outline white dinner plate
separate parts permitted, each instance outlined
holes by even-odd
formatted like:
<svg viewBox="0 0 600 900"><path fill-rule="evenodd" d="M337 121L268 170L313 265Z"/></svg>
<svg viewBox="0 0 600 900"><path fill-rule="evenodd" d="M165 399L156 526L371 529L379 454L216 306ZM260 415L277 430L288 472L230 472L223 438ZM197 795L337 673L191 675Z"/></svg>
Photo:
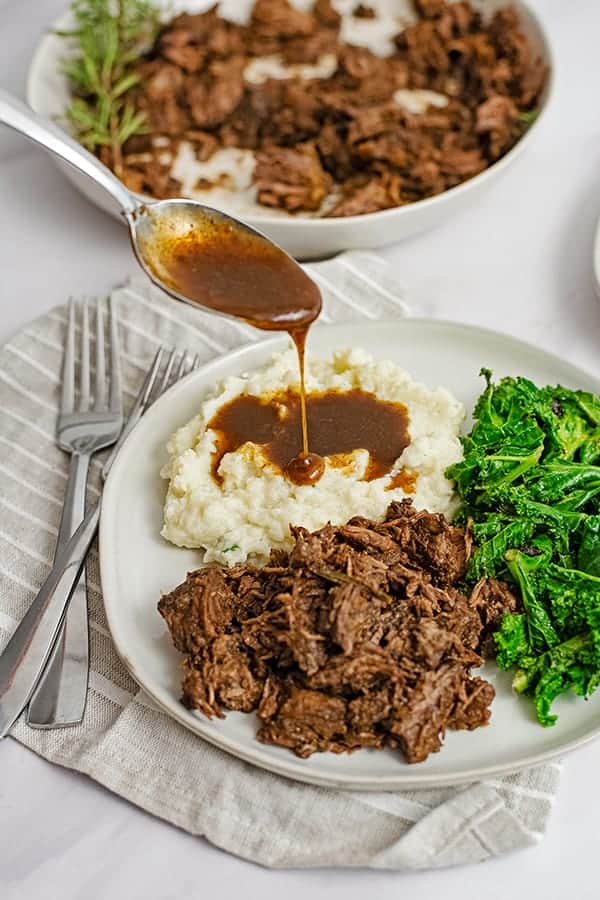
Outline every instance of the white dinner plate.
<svg viewBox="0 0 600 900"><path fill-rule="evenodd" d="M195 197L232 215L239 217L263 232L298 259L323 258L345 250L382 246L396 242L435 226L473 203L518 157L535 138L553 93L554 67L551 49L542 20L523 0L473 0L474 6L488 17L500 7L516 5L522 20L522 27L532 46L548 66L548 81L540 102L538 118L512 149L499 160L476 176L436 196L384 211L342 218L313 218L270 209L248 200L246 191L240 193L223 189L194 193ZM72 21L68 14L59 19L41 40L31 61L27 82L27 100L32 108L46 118L63 121L69 100L69 86L60 65L66 51L65 42L54 32L72 28ZM113 199L88 178L60 160L58 165L69 180L95 204L121 218ZM412 11L412 0L371 0L381 15L406 20ZM169 18L180 10L201 11L213 5L213 0L155 0ZM348 15L356 32L357 22L361 31L352 37L351 41L377 47L378 24L368 20L357 20ZM223 0L221 8L225 17L243 21L248 15L252 0ZM335 5L347 15L354 6L354 0L335 0ZM311 6L311 0L292 0L299 6ZM215 176L208 169L205 174L210 178Z"/></svg>
<svg viewBox="0 0 600 900"><path fill-rule="evenodd" d="M570 694L554 704L560 719L554 727L544 728L536 722L532 703L512 693L509 674L487 663L483 674L496 686L491 725L470 732L448 732L442 750L421 764L407 765L399 752L362 750L351 755L317 754L302 761L287 750L257 743L255 714L229 712L224 720L210 720L180 705L179 655L174 649L166 626L157 611L158 596L181 582L202 561L198 552L179 549L160 538L165 485L158 473L166 458L165 443L170 434L197 412L203 395L224 377L248 371L264 363L286 340L277 338L249 346L216 360L177 384L149 410L126 442L113 467L104 491L100 532L101 573L106 613L116 648L133 677L166 712L201 737L244 760L277 773L314 784L352 789L395 790L456 784L521 769L565 753L600 733L600 690L587 702ZM471 410L484 385L478 373L482 365L492 369L496 377L521 374L540 384L559 383L600 393L600 381L559 358L513 338L484 329L441 322L407 319L395 321L316 327L311 334L308 351L327 356L333 349L359 345L379 359L391 359L430 387L446 386Z"/></svg>

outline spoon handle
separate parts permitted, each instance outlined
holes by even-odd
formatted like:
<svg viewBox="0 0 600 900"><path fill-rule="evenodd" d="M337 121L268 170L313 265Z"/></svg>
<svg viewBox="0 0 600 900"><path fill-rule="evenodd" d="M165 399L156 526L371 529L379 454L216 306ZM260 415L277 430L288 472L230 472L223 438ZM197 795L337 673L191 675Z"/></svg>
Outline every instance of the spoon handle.
<svg viewBox="0 0 600 900"><path fill-rule="evenodd" d="M135 210L138 204L134 197L116 177L94 156L54 123L45 119L38 115L22 102L5 91L0 89L0 122L20 133L62 159L92 179L115 199L124 213L129 214Z"/></svg>

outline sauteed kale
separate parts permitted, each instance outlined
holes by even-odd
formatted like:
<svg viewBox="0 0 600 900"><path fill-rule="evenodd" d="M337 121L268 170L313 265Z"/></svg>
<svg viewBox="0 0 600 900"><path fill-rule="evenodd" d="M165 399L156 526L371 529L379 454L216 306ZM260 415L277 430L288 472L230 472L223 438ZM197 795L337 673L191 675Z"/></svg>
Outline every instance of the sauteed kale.
<svg viewBox="0 0 600 900"><path fill-rule="evenodd" d="M568 690L588 697L600 683L600 398L589 392L569 390L560 386L539 388L525 378L504 378L495 384L490 371L483 369L487 385L474 410L475 425L463 441L464 459L446 472L454 480L463 503L460 515L463 521L470 520L477 549L471 558L467 578L496 577L515 582L520 588L523 612L506 614L495 637L498 665L505 669L516 668L513 689L532 698L540 723L552 726L557 717L551 713L552 702Z"/></svg>

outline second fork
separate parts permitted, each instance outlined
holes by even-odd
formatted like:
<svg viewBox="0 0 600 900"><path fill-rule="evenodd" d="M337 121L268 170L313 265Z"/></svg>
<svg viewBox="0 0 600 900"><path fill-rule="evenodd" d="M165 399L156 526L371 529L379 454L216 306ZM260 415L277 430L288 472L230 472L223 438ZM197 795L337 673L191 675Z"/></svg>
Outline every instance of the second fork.
<svg viewBox="0 0 600 900"><path fill-rule="evenodd" d="M110 385L107 389L103 303L96 302L95 379L92 403L90 352L90 330L88 304L83 302L81 318L81 365L77 400L75 370L76 310L72 300L69 305L69 316L64 358L61 406L57 427L57 442L62 449L71 454L69 474L55 553L56 557L84 518L87 477L91 458L95 452L116 443L123 425L118 328L114 301L109 300ZM75 592L63 627L28 707L28 723L31 727L52 728L77 724L83 719L87 693L89 662L89 645L86 579L83 571Z"/></svg>
<svg viewBox="0 0 600 900"><path fill-rule="evenodd" d="M26 705L46 665L72 598L88 552L99 524L101 504L99 500L90 510L73 536L60 552L46 580L0 655L0 740L7 735ZM198 368L199 360L197 356L190 362L184 350L180 357L174 349L169 355L162 376L160 372L165 351L161 347L157 352L119 438L102 468L102 480L105 480L123 442L144 413L171 384Z"/></svg>

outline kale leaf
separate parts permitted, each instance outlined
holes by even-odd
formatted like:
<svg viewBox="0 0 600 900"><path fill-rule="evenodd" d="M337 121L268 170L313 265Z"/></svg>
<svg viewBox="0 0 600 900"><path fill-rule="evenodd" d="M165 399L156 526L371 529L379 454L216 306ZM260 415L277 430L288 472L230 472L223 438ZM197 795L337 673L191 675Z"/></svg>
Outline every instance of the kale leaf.
<svg viewBox="0 0 600 900"><path fill-rule="evenodd" d="M540 585L540 574L547 565L552 552L552 546L539 547L543 540L546 546L549 542L544 538L539 538L534 546L538 552L533 556L514 549L508 550L506 556L508 568L519 587L526 618L528 651L538 654L544 652L559 643L559 638L541 596Z"/></svg>

